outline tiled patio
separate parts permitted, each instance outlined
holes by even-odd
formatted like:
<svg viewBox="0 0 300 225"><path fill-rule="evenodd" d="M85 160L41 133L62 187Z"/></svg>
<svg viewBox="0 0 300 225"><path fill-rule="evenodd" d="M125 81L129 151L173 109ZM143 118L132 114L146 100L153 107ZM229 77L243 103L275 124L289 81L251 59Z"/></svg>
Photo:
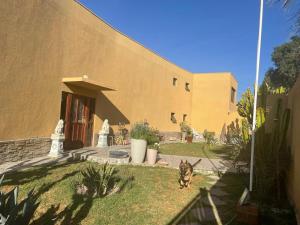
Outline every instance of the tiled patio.
<svg viewBox="0 0 300 225"><path fill-rule="evenodd" d="M76 159L92 161L100 163L108 162L112 164L126 164L130 163L130 157L118 158L109 158L109 151L115 150L128 152L129 156L130 156L130 145L125 146L114 146L102 148L94 147L89 147L70 151L66 152L63 156L56 158L46 156L14 162L6 163L0 165L0 174L5 172L22 169L29 167L37 166L45 164L54 164L70 160ZM159 166L164 166L177 169L180 162L180 160L188 160L191 164L195 164L194 169L196 171L205 174L232 172L237 172L232 166L230 162L221 159L217 159L201 158L185 156L167 155L159 154L157 164ZM147 162L146 162L141 165L148 166Z"/></svg>

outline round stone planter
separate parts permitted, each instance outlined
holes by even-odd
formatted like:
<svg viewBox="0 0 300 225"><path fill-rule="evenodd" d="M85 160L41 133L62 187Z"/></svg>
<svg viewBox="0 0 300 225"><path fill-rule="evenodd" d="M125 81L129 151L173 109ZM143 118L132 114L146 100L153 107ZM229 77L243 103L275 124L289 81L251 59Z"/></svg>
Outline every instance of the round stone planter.
<svg viewBox="0 0 300 225"><path fill-rule="evenodd" d="M155 164L157 159L157 155L158 151L154 149L147 149L147 161L149 165L153 165Z"/></svg>
<svg viewBox="0 0 300 225"><path fill-rule="evenodd" d="M143 163L145 158L147 144L146 140L136 139L131 139L131 154L132 162L135 163Z"/></svg>

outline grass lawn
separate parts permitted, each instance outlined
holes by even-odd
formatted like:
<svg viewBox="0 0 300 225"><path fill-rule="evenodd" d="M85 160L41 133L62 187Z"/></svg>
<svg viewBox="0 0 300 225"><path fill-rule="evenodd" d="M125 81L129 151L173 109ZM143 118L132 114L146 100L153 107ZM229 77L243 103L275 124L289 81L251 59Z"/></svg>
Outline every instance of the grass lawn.
<svg viewBox="0 0 300 225"><path fill-rule="evenodd" d="M20 188L20 199L22 199L28 191L34 188L41 202L35 215L35 222L32 224L41 224L45 225L52 224L138 224L166 224L172 220L199 192L200 188L206 186L207 177L199 175L194 176L192 188L188 189L180 190L177 183L178 175L178 171L173 169L154 167L126 166L117 166L118 173L121 178L120 185L126 181L128 177L133 176L134 180L129 184L120 192L104 198L99 198L91 199L76 195L72 184L78 179L80 169L84 168L90 164L89 162L74 162L60 165L37 167L27 170L6 174L3 189L7 191L17 184ZM56 214L56 222L50 219ZM94 163L95 167L99 165Z"/></svg>
<svg viewBox="0 0 300 225"><path fill-rule="evenodd" d="M159 152L162 154L172 155L191 156L195 157L214 158L224 158L224 159L228 158L228 155L230 150L230 146L222 145L217 145L209 146L205 143L189 143L191 144L183 143L172 143L170 144L161 144Z"/></svg>

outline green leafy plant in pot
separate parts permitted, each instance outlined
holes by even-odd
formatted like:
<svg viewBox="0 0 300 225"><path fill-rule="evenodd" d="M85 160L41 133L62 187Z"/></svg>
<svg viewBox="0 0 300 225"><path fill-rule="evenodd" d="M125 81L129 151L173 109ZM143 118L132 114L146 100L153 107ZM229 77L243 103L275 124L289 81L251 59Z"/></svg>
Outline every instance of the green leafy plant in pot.
<svg viewBox="0 0 300 225"><path fill-rule="evenodd" d="M131 139L131 154L132 162L135 163L143 163L145 157L147 145L147 140L149 133L150 129L148 125L148 124L141 122L134 124L132 128L130 133Z"/></svg>
<svg viewBox="0 0 300 225"><path fill-rule="evenodd" d="M184 121L180 123L180 128L182 136L182 140L184 143L185 139L188 143L192 143L193 137L193 133L191 127L186 123L188 122Z"/></svg>
<svg viewBox="0 0 300 225"><path fill-rule="evenodd" d="M158 150L159 150L159 131L155 129L151 128L150 128L147 140L148 149L147 147L147 158L148 164L153 165L156 163Z"/></svg>

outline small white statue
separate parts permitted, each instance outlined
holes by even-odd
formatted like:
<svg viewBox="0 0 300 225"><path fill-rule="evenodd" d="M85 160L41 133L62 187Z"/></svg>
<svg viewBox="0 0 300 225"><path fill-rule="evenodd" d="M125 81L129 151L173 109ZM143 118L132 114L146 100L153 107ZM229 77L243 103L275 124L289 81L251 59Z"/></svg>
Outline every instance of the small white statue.
<svg viewBox="0 0 300 225"><path fill-rule="evenodd" d="M61 119L60 119L57 124L53 134L51 135L51 139L52 143L51 144L51 148L49 153L48 156L53 157L58 157L62 155L63 155L64 151L63 147L63 143L65 139L64 132L63 133L64 121Z"/></svg>
<svg viewBox="0 0 300 225"><path fill-rule="evenodd" d="M58 123L54 131L54 134L58 135L62 135L64 133L63 130L64 122L61 118L58 122Z"/></svg>
<svg viewBox="0 0 300 225"><path fill-rule="evenodd" d="M102 126L101 130L100 130L99 134L109 134L109 124L107 119L105 119Z"/></svg>

